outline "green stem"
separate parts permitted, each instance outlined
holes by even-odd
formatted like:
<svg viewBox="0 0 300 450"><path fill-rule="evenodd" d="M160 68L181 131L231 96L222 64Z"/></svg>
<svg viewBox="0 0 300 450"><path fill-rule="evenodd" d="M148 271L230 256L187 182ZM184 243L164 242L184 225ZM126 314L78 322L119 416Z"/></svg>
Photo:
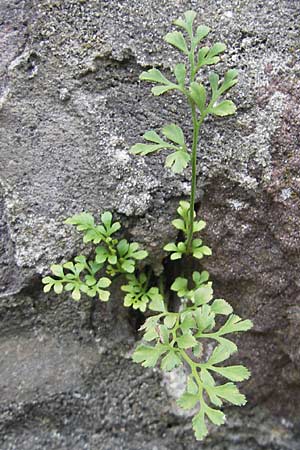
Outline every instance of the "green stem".
<svg viewBox="0 0 300 450"><path fill-rule="evenodd" d="M198 390L200 405L202 406L204 401L203 396L203 384L199 376L197 369L197 363L196 363L188 356L184 350L180 350L180 353L182 357L187 363L190 366L191 372L195 380L198 385L199 391Z"/></svg>
<svg viewBox="0 0 300 450"><path fill-rule="evenodd" d="M200 127L202 123L202 119L198 123L195 104L191 100L192 117L193 125L193 132L192 153L191 157L192 163L192 175L191 186L190 205L189 216L190 216L188 224L186 245L188 254L192 253L191 248L193 233L194 211L196 188L196 180L197 158L197 148L199 132Z"/></svg>

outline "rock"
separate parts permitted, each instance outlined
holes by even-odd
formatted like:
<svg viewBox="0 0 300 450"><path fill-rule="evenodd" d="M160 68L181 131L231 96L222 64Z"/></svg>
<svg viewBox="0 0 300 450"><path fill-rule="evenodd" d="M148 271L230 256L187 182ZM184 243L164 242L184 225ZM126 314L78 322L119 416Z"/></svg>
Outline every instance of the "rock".
<svg viewBox="0 0 300 450"><path fill-rule="evenodd" d="M176 122L190 133L189 110L176 94L153 99L149 85L138 82L138 75L153 64L168 73L179 57L161 39L171 28L171 22L190 6L197 11L199 19L213 29L211 40L225 41L228 49L217 70L222 73L229 67L238 67L240 84L232 91L232 98L238 106L238 114L225 120L207 120L201 133L199 149L197 198L199 213L207 222L206 241L213 249L213 256L204 262L214 281L217 295L230 301L238 314L254 320L254 329L238 339L240 352L237 358L252 369L252 378L241 387L247 392L249 402L246 408L227 408L228 421L224 427L214 429L200 448L222 450L300 449L299 260L300 237L299 230L299 44L299 2L293 0L256 2L219 0L184 2L40 0L33 3L22 0L3 0L0 5L0 39L2 51L0 66L0 286L1 357L0 448L7 450L71 449L136 450L197 449L188 417L180 416L174 405L179 379L162 380L159 370L145 370L131 362L130 353L139 337L137 330L144 317L124 309L117 286L108 305L86 300L76 304L67 296L43 295L41 279L52 263L64 261L84 250L87 255L92 248L84 248L78 233L63 222L69 215L86 210L97 216L108 208L122 223L126 234L149 250L157 274L165 262L168 275L174 269L164 261L163 244L176 237L170 222L174 216L179 199L188 197L190 171L177 177L163 167L164 154L144 158L128 155L128 149L149 128L157 129L167 122Z"/></svg>

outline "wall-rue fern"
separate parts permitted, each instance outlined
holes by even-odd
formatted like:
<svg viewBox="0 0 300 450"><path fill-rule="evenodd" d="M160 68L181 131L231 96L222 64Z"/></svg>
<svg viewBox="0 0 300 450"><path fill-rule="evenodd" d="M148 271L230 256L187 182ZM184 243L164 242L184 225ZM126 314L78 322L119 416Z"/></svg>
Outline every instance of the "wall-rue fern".
<svg viewBox="0 0 300 450"><path fill-rule="evenodd" d="M78 231L83 232L83 241L95 243L94 258L88 261L84 255L75 256L74 261L51 266L53 276L43 277L44 291L48 292L53 288L58 295L64 290L70 291L73 299L79 301L82 294L108 301L110 293L107 289L115 276L122 274L127 283L120 287L125 292L124 305L144 312L148 309L154 313L142 324L143 340L134 351L133 360L145 367L160 366L163 371L170 371L183 364L188 372L185 392L177 401L181 408L196 411L192 421L196 439L201 440L208 434L207 420L218 426L224 423L225 416L221 408L225 401L235 405L245 405L245 396L240 393L235 383L247 379L251 373L242 365L220 365L238 350L236 344L228 338L228 334L249 330L252 326L251 320L243 320L235 314L227 301L213 298L213 288L207 271L194 271L189 278L182 276L176 278L171 285L171 291L181 300L178 312L169 311L162 290L153 285L152 276L137 269L137 262L147 257L147 252L140 249L139 244L116 237L121 227L120 222L113 222L111 212L104 212L101 216L101 222L96 224L92 215L84 212L67 219L67 223L77 226ZM181 241L166 244L164 250L170 253L170 260L182 259L189 255L198 259L211 255L211 250L198 235L206 226L205 221L196 219L195 206L197 148L200 129L207 115L224 116L234 114L236 109L234 103L227 99L221 99L237 82L237 72L234 68L227 71L221 81L214 71L209 76L209 93L199 78L201 68L218 63L226 46L219 42L210 47L199 45L211 30L205 26L194 27L195 11L186 11L183 17L173 23L183 31L174 31L165 35L165 41L180 51L187 61L174 65L174 80L169 80L156 68L143 72L139 79L153 83L152 92L156 97L172 90L177 91L185 97L190 107L193 129L192 146L189 150L182 128L176 124L165 125L159 133L153 130L146 132L143 137L146 142L135 144L130 150L132 154L144 156L167 148L172 152L167 156L165 165L175 173L180 173L191 163L192 169L190 202L181 201L177 210L179 217L171 222L183 237ZM210 355L205 357L203 342L209 340L214 344ZM215 374L229 380L223 384L214 379Z"/></svg>

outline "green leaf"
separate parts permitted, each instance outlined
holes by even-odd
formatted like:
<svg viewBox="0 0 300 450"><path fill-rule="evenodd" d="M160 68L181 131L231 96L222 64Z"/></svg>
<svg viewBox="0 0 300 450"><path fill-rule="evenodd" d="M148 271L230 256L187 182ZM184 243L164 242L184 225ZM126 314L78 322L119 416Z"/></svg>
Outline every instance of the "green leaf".
<svg viewBox="0 0 300 450"><path fill-rule="evenodd" d="M202 440L207 436L208 432L208 430L205 423L204 417L204 413L201 409L200 412L194 416L194 418L192 420L193 429L195 433L195 436L197 440Z"/></svg>
<svg viewBox="0 0 300 450"><path fill-rule="evenodd" d="M167 86L158 86L152 87L151 91L155 96L159 96L163 94L168 91L179 88L178 87L178 86L174 84L171 84Z"/></svg>
<svg viewBox="0 0 300 450"><path fill-rule="evenodd" d="M77 286L73 283L71 282L66 284L64 289L66 290L64 291L71 291Z"/></svg>
<svg viewBox="0 0 300 450"><path fill-rule="evenodd" d="M179 150L175 152L170 154L166 159L165 166L169 168L175 173L181 173L187 166L190 160L190 155L185 151Z"/></svg>
<svg viewBox="0 0 300 450"><path fill-rule="evenodd" d="M235 315L231 315L223 326L219 329L218 334L220 337L224 334L243 331L246 331L252 328L253 324L250 320L241 320L240 316Z"/></svg>
<svg viewBox="0 0 300 450"><path fill-rule="evenodd" d="M164 371L170 371L174 369L176 367L182 364L181 359L177 356L175 352L171 350L168 353L162 360L161 365L161 369Z"/></svg>
<svg viewBox="0 0 300 450"><path fill-rule="evenodd" d="M216 386L215 385L215 383L214 379L206 369L201 369L201 379L205 386L212 387Z"/></svg>
<svg viewBox="0 0 300 450"><path fill-rule="evenodd" d="M87 285L88 286L92 286L96 284L96 280L93 276L89 275L86 275L85 278L85 282Z"/></svg>
<svg viewBox="0 0 300 450"><path fill-rule="evenodd" d="M125 260L121 265L122 269L126 272L129 273L133 273L135 269L135 264L133 260Z"/></svg>
<svg viewBox="0 0 300 450"><path fill-rule="evenodd" d="M74 265L75 271L73 272L77 275L79 275L85 268L86 270L86 266L85 264L77 263Z"/></svg>
<svg viewBox="0 0 300 450"><path fill-rule="evenodd" d="M192 276L194 282L197 288L201 286L200 285L208 281L209 279L209 273L206 271L202 271L201 274L199 272L195 271Z"/></svg>
<svg viewBox="0 0 300 450"><path fill-rule="evenodd" d="M167 244L162 248L166 251L177 251L177 248L176 244L172 242L173 243L169 243Z"/></svg>
<svg viewBox="0 0 300 450"><path fill-rule="evenodd" d="M194 221L193 226L193 232L198 232L203 230L206 226L206 222L202 220L198 221Z"/></svg>
<svg viewBox="0 0 300 450"><path fill-rule="evenodd" d="M109 254L105 248L101 246L97 247L96 248L96 256L95 258L96 262L100 264L104 262L108 259L109 255Z"/></svg>
<svg viewBox="0 0 300 450"><path fill-rule="evenodd" d="M177 229L184 231L186 231L185 222L181 219L176 219L172 221L173 226Z"/></svg>
<svg viewBox="0 0 300 450"><path fill-rule="evenodd" d="M72 292L71 297L72 295L72 297L75 301L79 301L81 297L81 294L79 288L75 288Z"/></svg>
<svg viewBox="0 0 300 450"><path fill-rule="evenodd" d="M184 135L182 129L178 126L174 124L170 124L163 127L162 130L163 135L167 137L169 140L175 143L180 145L181 147L185 147L185 142Z"/></svg>
<svg viewBox="0 0 300 450"><path fill-rule="evenodd" d="M192 244L192 248L195 249L199 248L202 244L202 240L198 238L197 239L193 239Z"/></svg>
<svg viewBox="0 0 300 450"><path fill-rule="evenodd" d="M144 250L140 250L135 252L131 255L134 259L138 260L141 260L146 258L148 256L148 252Z"/></svg>
<svg viewBox="0 0 300 450"><path fill-rule="evenodd" d="M210 306L206 304L205 304L200 308L199 308L195 311L194 316L195 317L199 332L212 329L215 325L214 317L215 319L215 314L211 312Z"/></svg>
<svg viewBox="0 0 300 450"><path fill-rule="evenodd" d="M56 294L60 294L63 290L63 284L61 283L55 283L53 287Z"/></svg>
<svg viewBox="0 0 300 450"><path fill-rule="evenodd" d="M175 84L171 84L168 86L154 86L151 90L152 94L156 96L164 94L164 93L172 90L173 89L177 89L178 86Z"/></svg>
<svg viewBox="0 0 300 450"><path fill-rule="evenodd" d="M178 83L181 87L184 87L185 83L186 73L186 69L185 64L181 63L175 65L174 72L175 76Z"/></svg>
<svg viewBox="0 0 300 450"><path fill-rule="evenodd" d="M112 220L112 213L108 211L106 211L102 214L101 215L101 220L103 224L104 224L107 229L110 228Z"/></svg>
<svg viewBox="0 0 300 450"><path fill-rule="evenodd" d="M232 87L238 82L237 78L238 74L238 71L235 69L231 69L227 71L224 77L224 80L220 88L219 89L219 94L221 95Z"/></svg>
<svg viewBox="0 0 300 450"><path fill-rule="evenodd" d="M120 256L123 257L125 256L129 249L129 244L127 240L125 239L123 239L119 241L117 245L117 249Z"/></svg>
<svg viewBox="0 0 300 450"><path fill-rule="evenodd" d="M44 294L45 293L48 293L51 289L53 285L54 284L46 284L43 289Z"/></svg>
<svg viewBox="0 0 300 450"><path fill-rule="evenodd" d="M130 148L130 153L136 155L141 154L139 155L145 156L151 153L155 152L164 148L164 146L160 144L149 144L137 143Z"/></svg>
<svg viewBox="0 0 300 450"><path fill-rule="evenodd" d="M156 364L159 358L166 350L163 346L159 345L155 347L147 346L142 344L137 347L133 354L132 358L134 362L138 363L142 363L143 368L144 367L154 367Z"/></svg>
<svg viewBox="0 0 300 450"><path fill-rule="evenodd" d="M140 330L148 330L157 325L158 322L161 316L161 314L153 316L152 316L146 319L146 320L143 325L138 329Z"/></svg>
<svg viewBox="0 0 300 450"><path fill-rule="evenodd" d="M159 333L161 340L163 344L169 344L169 339L170 333L166 326L164 325L159 325L158 330L159 328Z"/></svg>
<svg viewBox="0 0 300 450"><path fill-rule="evenodd" d="M190 86L190 93L192 98L198 107L201 114L203 114L205 110L206 104L206 91L204 86L203 85L196 82L192 82Z"/></svg>
<svg viewBox="0 0 300 450"><path fill-rule="evenodd" d="M144 139L149 141L152 142L163 145L165 144L164 140L154 131L147 131L143 136Z"/></svg>
<svg viewBox="0 0 300 450"><path fill-rule="evenodd" d="M178 89L179 87L175 84L171 83L168 79L164 77L160 71L157 69L153 68L149 70L142 73L139 78L142 80L158 83L162 84L162 86L157 86L152 88L151 90L154 95L160 95L172 89Z"/></svg>
<svg viewBox="0 0 300 450"><path fill-rule="evenodd" d="M109 263L113 265L117 264L117 256L115 255L109 255L107 260L108 260Z"/></svg>
<svg viewBox="0 0 300 450"><path fill-rule="evenodd" d="M189 375L187 382L187 392L191 393L192 394L197 394L199 389L197 384L195 382L192 375Z"/></svg>
<svg viewBox="0 0 300 450"><path fill-rule="evenodd" d="M92 227L94 227L94 219L92 215L88 213L84 212L77 214L67 219L65 222L67 224L77 225L77 229L80 231L83 231L88 229Z"/></svg>
<svg viewBox="0 0 300 450"><path fill-rule="evenodd" d="M226 347L221 346L223 345L218 345L214 350L212 354L207 362L207 364L212 365L220 363L229 358L230 354L227 350Z"/></svg>
<svg viewBox="0 0 300 450"><path fill-rule="evenodd" d="M213 45L213 46L209 51L207 56L209 57L207 58L211 58L217 55L218 55L226 50L226 45L222 43L218 42Z"/></svg>
<svg viewBox="0 0 300 450"><path fill-rule="evenodd" d="M177 245L178 252L179 251L182 253L186 252L186 246L185 242L179 242Z"/></svg>
<svg viewBox="0 0 300 450"><path fill-rule="evenodd" d="M143 338L144 340L149 342L153 340L158 338L158 334L155 328L151 328L144 334Z"/></svg>
<svg viewBox="0 0 300 450"><path fill-rule="evenodd" d="M199 248L194 250L193 251L193 257L194 257L198 259L202 259L204 255L203 254Z"/></svg>
<svg viewBox="0 0 300 450"><path fill-rule="evenodd" d="M100 288L106 288L110 286L111 285L111 281L110 279L106 277L103 277L99 279L97 283L97 287Z"/></svg>
<svg viewBox="0 0 300 450"><path fill-rule="evenodd" d="M184 296L187 291L188 281L186 278L181 277L177 277L171 286L170 289L178 293L179 296Z"/></svg>
<svg viewBox="0 0 300 450"><path fill-rule="evenodd" d="M109 291L105 291L100 289L98 289L98 295L100 300L104 302L107 302L108 301L110 296L110 292Z"/></svg>
<svg viewBox="0 0 300 450"><path fill-rule="evenodd" d="M207 406L205 408L205 414L207 415L211 422L215 424L216 425L221 425L225 423L225 416L223 412L219 410L214 409Z"/></svg>
<svg viewBox="0 0 300 450"><path fill-rule="evenodd" d="M236 344L228 339L221 337L217 337L217 341L225 348L228 353L232 354L236 352L237 352L237 348Z"/></svg>
<svg viewBox="0 0 300 450"><path fill-rule="evenodd" d="M211 402L212 403L217 406L220 407L222 406L223 402L221 398L216 395L216 387L214 386L209 386L207 385L204 387L208 395Z"/></svg>
<svg viewBox="0 0 300 450"><path fill-rule="evenodd" d="M241 365L234 365L236 366L220 367L211 366L209 369L214 371L218 373L229 380L239 382L247 379L250 377L250 373L248 369L245 367Z"/></svg>
<svg viewBox="0 0 300 450"><path fill-rule="evenodd" d="M184 334L188 333L190 329L195 328L196 328L196 323L193 317L192 318L192 313L188 313L184 318L180 326L180 327Z"/></svg>
<svg viewBox="0 0 300 450"><path fill-rule="evenodd" d="M50 268L53 274L58 277L64 277L64 273L62 265L54 264L55 265L51 265Z"/></svg>
<svg viewBox="0 0 300 450"><path fill-rule="evenodd" d="M75 270L74 263L69 261L70 262L67 262L63 264L63 268L65 268L72 271L73 273ZM85 263L84 264L85 266Z"/></svg>
<svg viewBox="0 0 300 450"><path fill-rule="evenodd" d="M198 53L197 64L197 70L201 68L206 62L206 55L207 55L209 51L209 47L201 47Z"/></svg>
<svg viewBox="0 0 300 450"><path fill-rule="evenodd" d="M165 307L164 301L162 295L157 292L157 293L155 296L151 296L151 301L149 305L149 309L150 309L153 311L159 312L163 312L166 310ZM157 291L159 290L156 287Z"/></svg>
<svg viewBox="0 0 300 450"><path fill-rule="evenodd" d="M213 290L211 286L207 285L203 286L201 286L195 291L194 296L194 301L197 306L202 305L209 302L213 297Z"/></svg>
<svg viewBox="0 0 300 450"><path fill-rule="evenodd" d="M116 222L111 225L109 234L111 235L112 234L119 230L121 228L121 224L118 222Z"/></svg>
<svg viewBox="0 0 300 450"><path fill-rule="evenodd" d="M182 253L176 252L177 253L172 253L170 257L171 260L175 260L183 258L182 257Z"/></svg>
<svg viewBox="0 0 300 450"><path fill-rule="evenodd" d="M220 61L220 57L218 55L226 49L225 45L221 43L215 43L211 48L207 47L203 47L199 50L198 55L197 66L197 70L203 66L206 65L210 65L218 63Z"/></svg>
<svg viewBox="0 0 300 450"><path fill-rule="evenodd" d="M185 21L180 18L179 18L175 20L174 23L176 25L182 28L186 31L187 31L187 26Z"/></svg>
<svg viewBox="0 0 300 450"><path fill-rule="evenodd" d="M142 72L140 76L139 77L140 80L148 81L163 84L168 85L172 84L168 79L164 77L164 76L158 69L154 68L153 68L146 71Z"/></svg>
<svg viewBox="0 0 300 450"><path fill-rule="evenodd" d="M187 290L188 280L185 278L181 277L177 277L174 282L171 286L171 290L174 291L183 291Z"/></svg>
<svg viewBox="0 0 300 450"><path fill-rule="evenodd" d="M215 389L216 394L220 397L237 406L241 406L246 404L247 403L246 398L243 394L240 393L237 387L232 383L230 382L223 385L217 386Z"/></svg>
<svg viewBox="0 0 300 450"><path fill-rule="evenodd" d="M165 326L170 329L172 329L174 326L177 320L178 314L176 313L170 313L165 317L164 322Z"/></svg>
<svg viewBox="0 0 300 450"><path fill-rule="evenodd" d="M216 106L212 107L210 110L211 113L218 116L225 116L234 114L236 111L236 107L234 103L232 101L228 100L224 100Z"/></svg>
<svg viewBox="0 0 300 450"><path fill-rule="evenodd" d="M99 227L95 227L95 228L87 230L84 235L83 240L84 243L92 242L96 244L101 242L104 238L104 235L99 231ZM105 232L105 229L102 230Z"/></svg>
<svg viewBox="0 0 300 450"><path fill-rule="evenodd" d="M196 17L196 12L192 10L189 10L184 13L184 14L186 26L186 30L191 38L192 34L193 36L193 23Z"/></svg>
<svg viewBox="0 0 300 450"><path fill-rule="evenodd" d="M200 248L202 252L205 256L211 256L212 254L212 250L207 246L203 246Z"/></svg>
<svg viewBox="0 0 300 450"><path fill-rule="evenodd" d="M230 304L228 303L223 299L215 299L211 306L211 310L216 314L227 315L231 314L233 310Z"/></svg>
<svg viewBox="0 0 300 450"><path fill-rule="evenodd" d="M177 341L178 347L182 349L191 348L197 345L197 341L193 336L189 334L185 334L177 338Z"/></svg>
<svg viewBox="0 0 300 450"><path fill-rule="evenodd" d="M196 30L194 41L196 45L208 35L210 31L210 28L206 26L198 26Z"/></svg>
<svg viewBox="0 0 300 450"><path fill-rule="evenodd" d="M42 278L42 283L47 284L49 283L52 284L56 281L55 280L49 276L45 276L47 277Z"/></svg>
<svg viewBox="0 0 300 450"><path fill-rule="evenodd" d="M198 401L199 401L199 397L196 395L186 392L177 400L177 403L181 408L186 410L194 408Z"/></svg>
<svg viewBox="0 0 300 450"><path fill-rule="evenodd" d="M192 28L193 22L196 16L196 13L193 11L186 11L184 14L185 20L178 18L178 19L174 21L174 24L182 28L188 33L191 38L192 36Z"/></svg>
<svg viewBox="0 0 300 450"><path fill-rule="evenodd" d="M186 42L181 32L175 31L167 34L164 38L165 41L178 49L182 52L187 55L188 54L188 50Z"/></svg>
<svg viewBox="0 0 300 450"><path fill-rule="evenodd" d="M181 200L179 203L180 206L177 209L178 214L185 219L188 217L188 213L189 213L190 206L189 202Z"/></svg>
<svg viewBox="0 0 300 450"><path fill-rule="evenodd" d="M209 79L210 85L212 90L213 98L216 98L218 95L218 88L219 78L218 74L217 74L213 72L209 75Z"/></svg>

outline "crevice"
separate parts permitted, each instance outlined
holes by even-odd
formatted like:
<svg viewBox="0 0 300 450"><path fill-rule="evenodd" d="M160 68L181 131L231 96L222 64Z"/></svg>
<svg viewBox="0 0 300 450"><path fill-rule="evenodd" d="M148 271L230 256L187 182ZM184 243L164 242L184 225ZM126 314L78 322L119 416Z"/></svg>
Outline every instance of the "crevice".
<svg viewBox="0 0 300 450"><path fill-rule="evenodd" d="M115 87L121 84L133 84L137 82L141 71L143 68L137 63L136 59L132 53L128 52L121 61L111 57L111 55L99 56L95 56L93 60L87 64L83 70L74 77L79 80L80 80L82 87L88 91L93 92L97 92L105 90L109 88Z"/></svg>

